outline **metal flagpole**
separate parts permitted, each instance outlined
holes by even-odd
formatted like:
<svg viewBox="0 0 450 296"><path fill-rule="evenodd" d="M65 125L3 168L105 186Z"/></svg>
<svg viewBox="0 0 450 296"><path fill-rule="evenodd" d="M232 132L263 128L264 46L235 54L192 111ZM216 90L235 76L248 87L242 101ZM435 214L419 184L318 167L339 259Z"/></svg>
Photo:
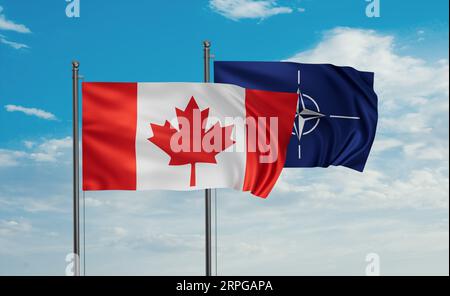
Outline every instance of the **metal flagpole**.
<svg viewBox="0 0 450 296"><path fill-rule="evenodd" d="M79 136L78 107L79 85L79 61L72 61L72 66L73 94L73 219L74 243L73 247L74 259L74 276L80 276L80 241L79 212Z"/></svg>
<svg viewBox="0 0 450 296"><path fill-rule="evenodd" d="M211 189L206 189L205 192L205 251L206 259L205 257L206 269L206 276L212 276L212 244L211 235L212 231L211 222L212 222L211 215ZM210 82L210 49L211 43L208 41L203 41L204 63L204 82Z"/></svg>

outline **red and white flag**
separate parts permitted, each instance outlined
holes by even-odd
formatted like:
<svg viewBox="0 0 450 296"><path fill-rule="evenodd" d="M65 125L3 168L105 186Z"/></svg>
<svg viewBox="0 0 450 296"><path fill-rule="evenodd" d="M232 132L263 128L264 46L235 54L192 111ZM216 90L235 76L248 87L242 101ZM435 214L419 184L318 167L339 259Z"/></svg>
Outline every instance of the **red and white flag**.
<svg viewBox="0 0 450 296"><path fill-rule="evenodd" d="M280 93L246 89L228 84L196 83L99 83L94 82L82 84L83 102L83 125L82 130L83 146L83 190L143 190L152 189L191 190L209 188L231 188L247 191L261 197L267 197L278 179L284 165L288 143L291 136L297 101L296 93Z"/></svg>

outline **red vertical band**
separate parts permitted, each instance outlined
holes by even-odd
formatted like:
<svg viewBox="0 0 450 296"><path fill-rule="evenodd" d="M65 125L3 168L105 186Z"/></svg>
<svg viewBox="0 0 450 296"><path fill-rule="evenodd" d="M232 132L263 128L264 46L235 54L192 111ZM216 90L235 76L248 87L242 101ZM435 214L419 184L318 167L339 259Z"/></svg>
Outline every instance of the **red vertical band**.
<svg viewBox="0 0 450 296"><path fill-rule="evenodd" d="M137 83L82 83L83 105L82 128L83 168L83 190L136 190L136 158L135 145L137 114Z"/></svg>
<svg viewBox="0 0 450 296"><path fill-rule="evenodd" d="M295 115L298 97L296 93L287 93L263 91L246 89L246 95L245 100L247 121L254 120L258 129L256 138L251 136L249 130L250 126L247 124L247 152L246 169L243 190L249 191L255 195L266 198L274 186L281 173L285 163L288 144L291 137ZM268 163L261 163L261 156L267 156L268 153L261 150L270 139L277 150L277 156L274 162ZM274 134L270 135L270 117L275 117L278 121L278 138ZM266 125L258 125L258 118L265 120ZM256 151L249 151L252 147L256 147ZM265 133L265 137L260 136Z"/></svg>

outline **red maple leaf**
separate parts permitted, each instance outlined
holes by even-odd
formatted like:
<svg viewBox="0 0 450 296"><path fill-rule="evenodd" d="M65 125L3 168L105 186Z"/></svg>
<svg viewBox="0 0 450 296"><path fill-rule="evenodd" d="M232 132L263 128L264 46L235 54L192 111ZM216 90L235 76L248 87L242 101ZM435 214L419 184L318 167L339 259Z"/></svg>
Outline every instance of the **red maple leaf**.
<svg viewBox="0 0 450 296"><path fill-rule="evenodd" d="M164 125L150 124L154 136L148 139L148 140L157 146L171 157L169 165L182 165L191 164L190 187L196 186L196 173L195 166L197 162L206 163L217 163L215 156L235 143L231 138L231 134L234 126L221 127L219 122L215 123L212 127L206 130L206 122L209 115L209 108L200 111L200 110L193 96L184 111L175 108L179 126L178 130L173 127L167 119Z"/></svg>

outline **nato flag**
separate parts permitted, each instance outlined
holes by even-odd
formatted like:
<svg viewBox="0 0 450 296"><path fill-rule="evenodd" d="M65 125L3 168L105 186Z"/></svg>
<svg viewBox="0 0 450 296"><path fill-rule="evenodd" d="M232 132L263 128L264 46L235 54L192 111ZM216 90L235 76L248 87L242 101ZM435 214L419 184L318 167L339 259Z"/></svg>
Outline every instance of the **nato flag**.
<svg viewBox="0 0 450 296"><path fill-rule="evenodd" d="M374 73L358 71L350 67L340 67L328 64L305 64L289 62L233 62L215 61L214 66L214 82L219 83L226 83L238 85L247 88L283 92L298 92L299 99L294 126L288 149L285 167L313 167L344 166L359 171L363 171L375 136L377 121L377 96L373 89Z"/></svg>

